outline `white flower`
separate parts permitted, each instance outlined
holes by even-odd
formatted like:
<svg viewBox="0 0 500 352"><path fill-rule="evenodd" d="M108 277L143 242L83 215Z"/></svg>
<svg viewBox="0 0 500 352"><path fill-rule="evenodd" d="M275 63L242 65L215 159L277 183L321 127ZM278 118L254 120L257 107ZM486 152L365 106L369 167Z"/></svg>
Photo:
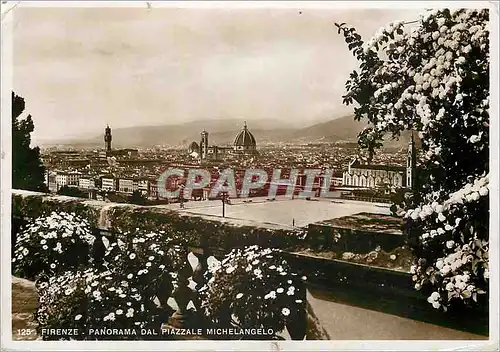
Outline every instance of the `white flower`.
<svg viewBox="0 0 500 352"><path fill-rule="evenodd" d="M47 250L48 248L48 246L47 245L43 245L42 248L42 249Z"/></svg>
<svg viewBox="0 0 500 352"><path fill-rule="evenodd" d="M454 284L452 282L448 282L446 285L446 287L445 287L447 291L452 291L454 288Z"/></svg>
<svg viewBox="0 0 500 352"><path fill-rule="evenodd" d="M239 298L243 297L243 293L239 293L236 295L236 299L241 299Z"/></svg>
<svg viewBox="0 0 500 352"><path fill-rule="evenodd" d="M485 196L488 195L488 188L486 187L481 187L479 191L479 193L481 196Z"/></svg>
<svg viewBox="0 0 500 352"><path fill-rule="evenodd" d="M281 288L279 288L275 291L278 293L283 293L284 291L284 289L280 287Z"/></svg>
<svg viewBox="0 0 500 352"><path fill-rule="evenodd" d="M146 267L151 267L152 263L151 265L151 262L147 262L146 265Z"/></svg>
<svg viewBox="0 0 500 352"><path fill-rule="evenodd" d="M131 253L129 256L130 259L135 259L136 258L136 254L135 253Z"/></svg>
<svg viewBox="0 0 500 352"><path fill-rule="evenodd" d="M154 256L151 256L147 259L151 261L154 260Z"/></svg>
<svg viewBox="0 0 500 352"><path fill-rule="evenodd" d="M272 299L276 298L276 292L274 291L272 291L270 292L264 296L264 300L265 299L274 298Z"/></svg>
<svg viewBox="0 0 500 352"><path fill-rule="evenodd" d="M134 313L134 309L132 308L130 308L127 310L126 317L133 317Z"/></svg>
<svg viewBox="0 0 500 352"><path fill-rule="evenodd" d="M455 243L453 240L450 240L446 242L446 247L450 249L453 248L453 247Z"/></svg>
<svg viewBox="0 0 500 352"><path fill-rule="evenodd" d="M290 310L287 308L283 308L281 311L281 312L284 316L288 316L290 314Z"/></svg>
<svg viewBox="0 0 500 352"><path fill-rule="evenodd" d="M105 321L109 320L114 321L115 319L115 313L111 312L113 313L110 313L106 316L105 316L103 320Z"/></svg>
<svg viewBox="0 0 500 352"><path fill-rule="evenodd" d="M480 137L479 135L472 135L469 139L470 143L475 143L479 142L481 138Z"/></svg>
<svg viewBox="0 0 500 352"><path fill-rule="evenodd" d="M236 268L232 266L231 266L226 269L226 273L229 274L233 272Z"/></svg>
<svg viewBox="0 0 500 352"><path fill-rule="evenodd" d="M55 269L56 268L56 264L52 263L50 266L50 268Z"/></svg>
<svg viewBox="0 0 500 352"><path fill-rule="evenodd" d="M127 279L132 279L133 278L133 274L131 273L127 275Z"/></svg>
<svg viewBox="0 0 500 352"><path fill-rule="evenodd" d="M81 319L83 317L81 316L83 315L79 314L75 316L74 320L77 321Z"/></svg>
<svg viewBox="0 0 500 352"><path fill-rule="evenodd" d="M116 315L119 315L123 314L123 310L122 309L118 309L117 311L116 309Z"/></svg>
<svg viewBox="0 0 500 352"><path fill-rule="evenodd" d="M43 244L41 245L46 244L47 241L44 239L43 238L40 242L40 244Z"/></svg>

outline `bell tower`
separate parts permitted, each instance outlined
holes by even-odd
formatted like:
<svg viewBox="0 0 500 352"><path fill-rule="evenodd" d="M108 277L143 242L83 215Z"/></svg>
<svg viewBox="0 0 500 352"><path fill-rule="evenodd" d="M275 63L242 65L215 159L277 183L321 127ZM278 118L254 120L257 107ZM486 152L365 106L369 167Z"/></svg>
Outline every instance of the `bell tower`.
<svg viewBox="0 0 500 352"><path fill-rule="evenodd" d="M106 152L111 152L111 142L112 140L111 129L108 124L105 130L104 140L105 142L105 148Z"/></svg>
<svg viewBox="0 0 500 352"><path fill-rule="evenodd" d="M411 139L408 146L407 156L406 175L406 187L411 189L414 187L414 183L416 164L416 150L413 131L411 133Z"/></svg>
<svg viewBox="0 0 500 352"><path fill-rule="evenodd" d="M201 133L200 152L201 159L205 159L207 158L208 150L208 132L205 130L204 129Z"/></svg>

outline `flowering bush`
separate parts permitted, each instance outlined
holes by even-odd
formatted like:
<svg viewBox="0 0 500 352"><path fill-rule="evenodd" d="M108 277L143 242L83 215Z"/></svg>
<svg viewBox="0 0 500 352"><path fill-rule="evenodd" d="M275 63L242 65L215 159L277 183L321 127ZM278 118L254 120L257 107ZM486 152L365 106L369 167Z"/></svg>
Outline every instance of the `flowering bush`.
<svg viewBox="0 0 500 352"><path fill-rule="evenodd" d="M386 133L398 138L403 130L417 130L421 141L422 154L412 195L403 199L402 204L406 211L406 231L416 254L415 275L416 288L431 293L428 300L435 308L445 308L454 302L472 304L487 291L488 225L489 119L489 15L487 9L443 9L426 12L412 27L401 21L391 23L378 31L372 39L365 44L353 28L337 25L344 36L349 48L360 62L360 70L352 72L346 84L347 94L343 97L346 104L358 103L354 109L356 120L366 119L371 123L359 136L359 145L368 150L370 159Z"/></svg>
<svg viewBox="0 0 500 352"><path fill-rule="evenodd" d="M271 329L275 332L282 331L286 325L299 311L305 307L305 290L303 278L298 278L297 274L292 272L286 261L281 258L279 249L263 249L255 245L242 249L234 249L221 261L209 266L209 282L199 290L202 300L202 306L208 318L220 326L233 325L243 329L250 328L256 328Z"/></svg>
<svg viewBox="0 0 500 352"><path fill-rule="evenodd" d="M182 262L170 240L161 233L148 233L144 235L136 233L128 234L131 242L125 243L119 240L108 244L104 259L103 268L96 267L74 273L65 273L40 284L40 304L36 314L39 329L62 328L78 328L81 334L77 339L144 339L149 337L136 334L113 335L109 333L101 336L91 333L93 331L106 328L139 331L143 328L157 328L172 313L172 309L166 305L171 293L173 280L176 276L177 267ZM53 336L58 339L62 336Z"/></svg>
<svg viewBox="0 0 500 352"><path fill-rule="evenodd" d="M420 246L415 249L420 258L411 269L415 283L415 288L419 290L430 285L427 291L433 291L427 299L434 307L445 309L456 300L471 305L487 293L489 279L488 254L489 245L488 238L488 223L484 221L488 216L489 198L488 177L483 177L454 193L443 203L434 202L408 211L406 215L410 230L419 240ZM482 298L483 303L487 302L486 296ZM437 247L442 250L432 250Z"/></svg>
<svg viewBox="0 0 500 352"><path fill-rule="evenodd" d="M35 278L41 274L52 275L70 270L74 272L81 264L88 264L90 259L90 251L95 239L91 232L88 221L77 216L73 213L59 213L53 212L49 215L37 218L26 226L17 237L14 253L12 260L14 272L18 275L30 278Z"/></svg>

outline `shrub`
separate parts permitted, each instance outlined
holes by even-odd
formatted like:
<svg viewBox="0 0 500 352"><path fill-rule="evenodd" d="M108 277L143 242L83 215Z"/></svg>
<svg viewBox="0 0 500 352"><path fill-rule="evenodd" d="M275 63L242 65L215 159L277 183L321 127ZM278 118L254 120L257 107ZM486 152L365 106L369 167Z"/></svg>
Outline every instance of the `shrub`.
<svg viewBox="0 0 500 352"><path fill-rule="evenodd" d="M415 253L420 258L411 269L416 289L424 291L428 294L428 302L436 308L441 308L445 310L451 305L457 306L461 302L468 306L474 305L477 301L487 305L488 301L487 295L489 279L488 252L489 248L488 235L488 222L483 220L488 218L489 197L488 178L484 177L452 194L449 199L442 203L434 202L409 211L406 216L407 220L411 227L411 234L421 249ZM440 243L445 243L444 249Z"/></svg>
<svg viewBox="0 0 500 352"><path fill-rule="evenodd" d="M37 218L29 223L18 236L15 244L14 255L12 259L14 274L33 279L43 274L50 276L67 271L75 271L79 266L88 264L91 258L90 251L95 239L91 232L88 221L72 213L61 212L59 213L53 212L49 215Z"/></svg>
<svg viewBox="0 0 500 352"><path fill-rule="evenodd" d="M368 151L370 157L381 144L382 138L388 134L397 138L406 130L417 131L421 142L421 155L413 182L412 195L398 200L406 212L405 227L416 257L415 274L416 288L431 293L428 300L435 308L445 308L455 303L459 306L474 304L487 288L487 266L489 226L488 202L490 102L490 76L489 9L434 9L425 13L409 27L402 21L396 21L379 30L366 44L355 30L338 24L338 32L343 34L348 47L360 63L360 69L351 73L346 85L347 93L343 98L346 105L358 103L354 110L356 120L366 119L369 125L358 137L359 144Z"/></svg>
<svg viewBox="0 0 500 352"><path fill-rule="evenodd" d="M78 328L81 334L74 338L83 339L147 339L154 336L141 336L141 329L158 329L173 311L167 304L167 300L170 296L177 268L183 261L168 238L161 233L149 233L144 235L136 233L129 234L130 242L126 243L119 240L108 244L101 269L96 267L74 273L65 273L56 277L51 277L48 282L40 283L40 304L36 314L39 329L62 328ZM95 334L96 330L107 329L121 329L121 333L129 330L130 334ZM45 339L60 339L66 337L58 336L44 336Z"/></svg>
<svg viewBox="0 0 500 352"><path fill-rule="evenodd" d="M234 326L244 329L254 328L271 329L275 332L282 331L285 327L305 305L305 288L301 278L292 272L286 261L281 258L280 251L275 249L263 249L255 245L242 249L234 249L221 261L211 265L208 274L210 278L206 285L199 290L204 311L208 318L214 323L220 326Z"/></svg>

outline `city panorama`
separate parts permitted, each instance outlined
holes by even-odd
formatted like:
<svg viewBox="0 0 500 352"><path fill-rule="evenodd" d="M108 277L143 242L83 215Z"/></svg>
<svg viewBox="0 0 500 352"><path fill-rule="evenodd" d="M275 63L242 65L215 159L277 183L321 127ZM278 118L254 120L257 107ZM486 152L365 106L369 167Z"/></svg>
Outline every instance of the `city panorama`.
<svg viewBox="0 0 500 352"><path fill-rule="evenodd" d="M496 149L495 120L489 116L496 85L493 37L499 15L489 3L475 3L468 8L423 2L367 8L365 3L318 2L248 3L244 2L200 3L149 2L104 7L102 3L62 5L39 3L2 3L2 66L12 57L12 80L2 92L2 113L12 117L11 130L2 117L2 172L7 172L2 195L2 246L9 265L4 266L7 289L2 304L10 310L2 340L8 348L74 349L74 340L91 348L116 349L118 340L130 349L163 348L245 349L267 343L279 349L340 349L348 341L360 349L450 349L473 345L486 350L498 348L497 265L496 198L496 167L490 168L490 141Z"/></svg>

